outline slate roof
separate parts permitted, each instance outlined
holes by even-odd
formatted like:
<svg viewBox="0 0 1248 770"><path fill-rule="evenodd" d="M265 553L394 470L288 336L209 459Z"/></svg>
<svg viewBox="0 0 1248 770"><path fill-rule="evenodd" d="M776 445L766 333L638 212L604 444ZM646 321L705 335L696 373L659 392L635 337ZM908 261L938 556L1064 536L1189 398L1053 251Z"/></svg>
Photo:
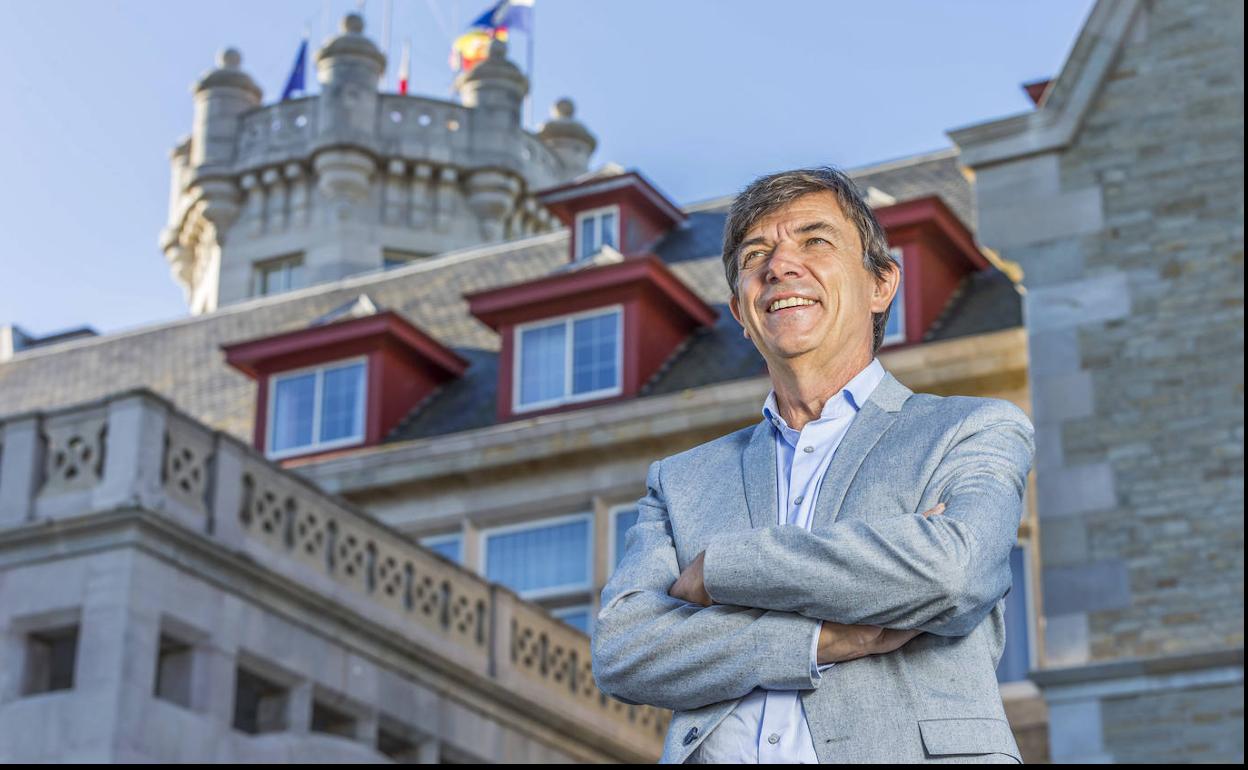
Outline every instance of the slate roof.
<svg viewBox="0 0 1248 770"><path fill-rule="evenodd" d="M470 315L462 295L544 276L566 264L569 235L563 231L516 241L444 254L407 265L226 306L213 313L25 350L0 365L0 416L99 398L122 389L143 386L162 394L198 420L250 442L256 391L255 382L225 364L220 345L302 328L355 302L364 293L381 309L392 309L471 362L464 376L434 391L388 434L387 442L446 434L494 424L500 343L496 333ZM764 362L730 314L720 252L726 200L690 207L688 220L658 243L654 250L688 286L719 313L714 328L701 330L686 341L642 388L641 397L764 374ZM938 340L1021 325L1020 298L1009 279L994 269L965 279L926 339ZM965 222L971 211L970 187L959 171L953 150L850 172L860 181L901 200L938 193Z"/></svg>

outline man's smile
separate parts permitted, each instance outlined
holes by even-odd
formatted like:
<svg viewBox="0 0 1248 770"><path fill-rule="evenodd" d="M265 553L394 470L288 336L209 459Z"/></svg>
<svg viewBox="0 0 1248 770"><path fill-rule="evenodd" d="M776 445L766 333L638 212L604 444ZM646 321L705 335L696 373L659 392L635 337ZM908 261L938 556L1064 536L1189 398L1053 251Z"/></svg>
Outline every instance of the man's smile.
<svg viewBox="0 0 1248 770"><path fill-rule="evenodd" d="M803 310L809 310L820 304L813 292L801 291L787 291L773 294L766 302L764 309L765 315L798 315Z"/></svg>

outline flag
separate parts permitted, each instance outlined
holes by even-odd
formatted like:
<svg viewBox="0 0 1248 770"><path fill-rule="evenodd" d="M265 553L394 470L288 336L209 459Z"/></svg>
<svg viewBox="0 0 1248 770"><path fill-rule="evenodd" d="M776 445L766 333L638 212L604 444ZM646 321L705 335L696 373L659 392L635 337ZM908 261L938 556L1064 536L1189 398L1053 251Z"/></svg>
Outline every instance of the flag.
<svg viewBox="0 0 1248 770"><path fill-rule="evenodd" d="M532 33L532 20L534 0L500 0L492 10L493 25L521 30L527 33Z"/></svg>
<svg viewBox="0 0 1248 770"><path fill-rule="evenodd" d="M305 70L307 43L306 36L301 42L293 67L280 100L289 99L297 90L302 96L305 92Z"/></svg>
<svg viewBox="0 0 1248 770"><path fill-rule="evenodd" d="M491 29L474 28L461 35L454 41L450 59L450 67L457 71L465 71L470 70L487 57L491 39L496 38L505 42L507 38L507 28L500 27Z"/></svg>
<svg viewBox="0 0 1248 770"><path fill-rule="evenodd" d="M410 71L410 41L405 40L402 51L398 79L398 92L401 94L408 94Z"/></svg>
<svg viewBox="0 0 1248 770"><path fill-rule="evenodd" d="M450 58L450 66L457 71L470 70L478 63L487 57L490 42L493 37L506 42L508 38L508 28L519 29L531 34L532 26L533 0L497 0L497 2L471 22L467 31L454 41Z"/></svg>

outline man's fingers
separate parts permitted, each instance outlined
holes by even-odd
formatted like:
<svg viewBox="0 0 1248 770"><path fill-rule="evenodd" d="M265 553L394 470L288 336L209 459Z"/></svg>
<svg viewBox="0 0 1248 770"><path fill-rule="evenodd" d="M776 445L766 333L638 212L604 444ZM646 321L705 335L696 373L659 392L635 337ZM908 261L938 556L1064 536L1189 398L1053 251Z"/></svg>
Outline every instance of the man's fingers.
<svg viewBox="0 0 1248 770"><path fill-rule="evenodd" d="M923 512L923 515L926 517L942 513L945 509L946 505L942 502L928 510Z"/></svg>

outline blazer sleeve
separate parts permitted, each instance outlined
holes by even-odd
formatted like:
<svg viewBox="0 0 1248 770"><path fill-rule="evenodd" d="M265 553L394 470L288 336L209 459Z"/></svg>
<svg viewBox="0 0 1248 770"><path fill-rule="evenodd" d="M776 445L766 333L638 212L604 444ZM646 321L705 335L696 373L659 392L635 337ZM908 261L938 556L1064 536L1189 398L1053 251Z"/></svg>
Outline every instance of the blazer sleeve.
<svg viewBox="0 0 1248 770"><path fill-rule="evenodd" d="M1024 411L1000 399L985 399L986 405L975 409L963 421L952 445L937 466L921 499L947 503L943 513L929 517L919 513L868 519L854 518L837 521L822 536L794 526L774 526L716 536L707 546L704 558L704 587L714 602L796 612L806 616L847 624L867 624L900 629L915 629L943 636L965 636L977 626L1011 587L1010 557L1022 515L1024 487L1034 454L1034 431Z"/></svg>
<svg viewBox="0 0 1248 770"><path fill-rule="evenodd" d="M667 594L680 572L662 486L660 461L651 463L647 476L647 493L638 503L638 521L626 532L624 557L602 590L601 605L591 636L592 672L597 686L610 696L633 705L645 704L673 710L689 710L744 696L757 688L785 690L815 689L822 678L811 660L812 633L817 636L821 621L792 612L719 604L706 607L684 601Z"/></svg>

